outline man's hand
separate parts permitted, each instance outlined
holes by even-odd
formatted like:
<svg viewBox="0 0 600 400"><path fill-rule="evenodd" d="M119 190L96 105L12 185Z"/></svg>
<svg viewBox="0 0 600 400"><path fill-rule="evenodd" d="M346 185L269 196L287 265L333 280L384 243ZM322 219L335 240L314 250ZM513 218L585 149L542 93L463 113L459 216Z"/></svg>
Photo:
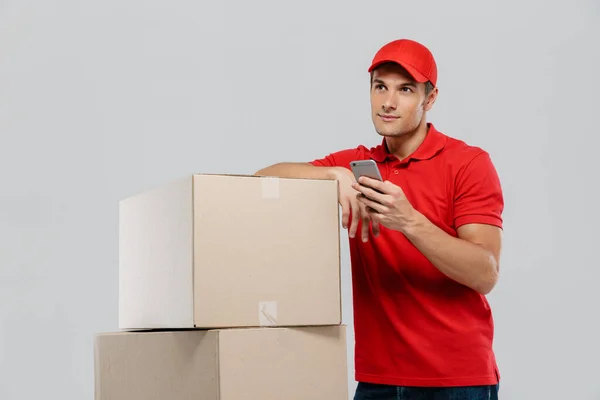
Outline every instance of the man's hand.
<svg viewBox="0 0 600 400"><path fill-rule="evenodd" d="M388 181L382 182L366 177L361 177L358 182L352 183L352 188L358 192L357 199L368 211L368 218L375 224L380 224L388 228L404 233L412 224L416 222L418 214L406 197L402 189L398 186Z"/></svg>
<svg viewBox="0 0 600 400"><path fill-rule="evenodd" d="M333 176L339 183L340 204L342 208L342 224L344 229L348 229L350 238L354 238L356 234L359 220L362 220L361 235L363 241L367 241L369 234L369 227L372 222L373 232L375 235L379 235L379 226L378 221L370 221L370 215L366 206L359 201L358 197L359 193L354 186L356 181L351 171L345 168L339 167L333 169Z"/></svg>
<svg viewBox="0 0 600 400"><path fill-rule="evenodd" d="M378 223L389 228L402 232L425 257L439 270L452 279L475 290L484 295L489 293L497 283L499 274L499 261L502 230L495 226L483 224L470 224L461 226L457 231L458 237L453 237L435 225L411 205L400 187L389 182L382 182L361 176L359 183L353 183L353 188L359 192L357 198L362 205L369 208L369 217L373 223Z"/></svg>

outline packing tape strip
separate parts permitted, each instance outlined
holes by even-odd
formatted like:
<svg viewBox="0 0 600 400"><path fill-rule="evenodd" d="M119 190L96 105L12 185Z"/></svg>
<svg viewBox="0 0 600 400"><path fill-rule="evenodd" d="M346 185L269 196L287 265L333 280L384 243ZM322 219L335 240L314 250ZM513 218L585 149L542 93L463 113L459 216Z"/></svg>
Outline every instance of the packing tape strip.
<svg viewBox="0 0 600 400"><path fill-rule="evenodd" d="M259 302L258 307L259 326L277 326L277 301L265 301L263 302Z"/></svg>
<svg viewBox="0 0 600 400"><path fill-rule="evenodd" d="M279 182L279 177L261 177L261 194L263 199L278 199L280 195Z"/></svg>

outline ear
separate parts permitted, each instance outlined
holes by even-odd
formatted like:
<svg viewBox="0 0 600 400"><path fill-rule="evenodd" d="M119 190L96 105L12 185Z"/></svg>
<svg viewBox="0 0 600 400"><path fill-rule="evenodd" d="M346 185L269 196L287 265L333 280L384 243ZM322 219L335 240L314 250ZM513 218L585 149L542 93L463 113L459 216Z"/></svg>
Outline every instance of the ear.
<svg viewBox="0 0 600 400"><path fill-rule="evenodd" d="M436 86L429 94L425 99L423 106L424 107L424 111L429 111L433 106L437 98L438 90Z"/></svg>

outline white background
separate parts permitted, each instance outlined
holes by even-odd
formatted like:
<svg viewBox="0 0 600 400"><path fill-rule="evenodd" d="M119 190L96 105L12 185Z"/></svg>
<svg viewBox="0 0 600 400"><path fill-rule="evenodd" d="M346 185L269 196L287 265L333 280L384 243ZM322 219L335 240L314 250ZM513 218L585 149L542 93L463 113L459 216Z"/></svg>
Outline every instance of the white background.
<svg viewBox="0 0 600 400"><path fill-rule="evenodd" d="M550 1L378 1L304 1L78 0L0 0L0 400L52 398L70 400L93 399L93 334L117 329L118 200L193 172L251 173L277 161L307 161L343 148L380 143L370 121L367 68L373 54L383 43L405 36L426 43L438 60L440 96L429 118L443 132L489 150L505 188L505 243L499 284L490 297L497 326L495 347L502 375L501 399L600 399L600 310L598 243L598 130L594 121L598 111L600 11L598 0ZM352 325L348 249L343 235L344 323ZM355 386L352 362L348 365L351 395ZM347 354L352 361L352 336Z"/></svg>

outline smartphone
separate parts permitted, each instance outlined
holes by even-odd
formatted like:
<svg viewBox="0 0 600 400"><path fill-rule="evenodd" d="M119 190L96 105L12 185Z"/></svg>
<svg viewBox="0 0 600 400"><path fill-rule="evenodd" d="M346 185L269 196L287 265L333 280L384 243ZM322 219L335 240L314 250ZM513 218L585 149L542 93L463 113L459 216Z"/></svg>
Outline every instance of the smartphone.
<svg viewBox="0 0 600 400"><path fill-rule="evenodd" d="M362 176L364 176L381 181L383 181L378 167L375 161L370 159L368 160L359 160L350 162L351 169L357 181Z"/></svg>

